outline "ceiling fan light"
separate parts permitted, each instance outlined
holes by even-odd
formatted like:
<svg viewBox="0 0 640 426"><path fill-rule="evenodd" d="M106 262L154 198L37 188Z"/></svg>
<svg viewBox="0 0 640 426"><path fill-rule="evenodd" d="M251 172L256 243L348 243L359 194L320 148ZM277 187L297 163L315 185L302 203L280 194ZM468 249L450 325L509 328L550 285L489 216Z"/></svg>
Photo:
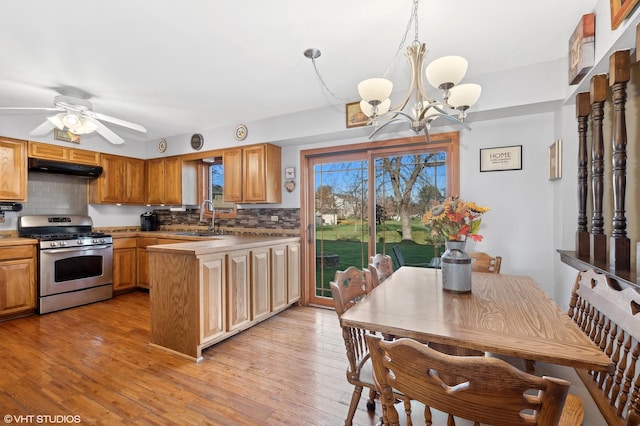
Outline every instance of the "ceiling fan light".
<svg viewBox="0 0 640 426"><path fill-rule="evenodd" d="M81 125L73 129L70 129L71 132L78 135L91 133L97 130L98 129L98 125L92 121L89 120L83 117L80 118Z"/></svg>
<svg viewBox="0 0 640 426"><path fill-rule="evenodd" d="M376 116L380 116L384 114L389 111L390 107L390 101L389 97L377 106ZM367 117L371 118L373 115L373 106L369 103L364 100L363 99L360 103L361 110Z"/></svg>
<svg viewBox="0 0 640 426"><path fill-rule="evenodd" d="M459 83L464 77L466 73L468 65L468 61L464 58L460 56L445 56L435 60L428 65L425 72L428 82L434 87L442 89L447 89L452 87Z"/></svg>
<svg viewBox="0 0 640 426"><path fill-rule="evenodd" d="M358 91L361 98L367 102L372 104L381 103L388 98L389 98L393 88L393 84L390 80L382 78L369 78L371 79L364 80L358 84Z"/></svg>
<svg viewBox="0 0 640 426"><path fill-rule="evenodd" d="M455 108L460 109L466 109L474 105L479 99L481 92L481 85L470 83L468 84L463 84L452 88L448 103Z"/></svg>
<svg viewBox="0 0 640 426"><path fill-rule="evenodd" d="M47 120L51 122L54 126L60 130L63 130L65 126L63 122L62 121L62 117L66 114L62 113L60 113L53 116L47 117Z"/></svg>
<svg viewBox="0 0 640 426"><path fill-rule="evenodd" d="M78 115L71 113L66 113L62 118L62 122L66 127L70 129L74 129L81 126L82 125L81 120L81 119Z"/></svg>

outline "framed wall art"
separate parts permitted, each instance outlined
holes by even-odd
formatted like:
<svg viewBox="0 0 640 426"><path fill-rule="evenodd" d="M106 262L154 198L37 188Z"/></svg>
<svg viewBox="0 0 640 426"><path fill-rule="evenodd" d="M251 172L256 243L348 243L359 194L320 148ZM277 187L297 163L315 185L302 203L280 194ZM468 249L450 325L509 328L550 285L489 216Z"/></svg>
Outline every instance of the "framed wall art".
<svg viewBox="0 0 640 426"><path fill-rule="evenodd" d="M595 14L592 13L583 15L569 40L569 85L578 84L595 64Z"/></svg>
<svg viewBox="0 0 640 426"><path fill-rule="evenodd" d="M640 0L609 0L610 4L611 18L611 29L613 30L617 29L620 24L628 17L638 4Z"/></svg>
<svg viewBox="0 0 640 426"><path fill-rule="evenodd" d="M346 104L346 127L349 128L365 126L368 124L369 119L361 110L359 102L355 102Z"/></svg>
<svg viewBox="0 0 640 426"><path fill-rule="evenodd" d="M55 128L54 131L54 139L67 142L80 143L80 135L73 134L73 133Z"/></svg>
<svg viewBox="0 0 640 426"><path fill-rule="evenodd" d="M516 146L510 146L490 148L480 149L480 172L515 170L522 170L522 145L518 145Z"/></svg>
<svg viewBox="0 0 640 426"><path fill-rule="evenodd" d="M562 178L562 141L557 139L554 143L549 146L548 151L548 180L556 180Z"/></svg>

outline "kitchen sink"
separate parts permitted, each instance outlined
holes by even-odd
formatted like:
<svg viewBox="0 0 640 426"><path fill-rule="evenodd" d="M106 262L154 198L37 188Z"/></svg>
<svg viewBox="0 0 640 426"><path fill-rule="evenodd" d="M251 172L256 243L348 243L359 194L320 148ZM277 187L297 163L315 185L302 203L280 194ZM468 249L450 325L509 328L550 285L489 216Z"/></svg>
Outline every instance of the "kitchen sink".
<svg viewBox="0 0 640 426"><path fill-rule="evenodd" d="M180 232L174 233L174 235L181 236L185 236L204 237L217 237L221 236L219 234L212 231L188 231L186 232Z"/></svg>

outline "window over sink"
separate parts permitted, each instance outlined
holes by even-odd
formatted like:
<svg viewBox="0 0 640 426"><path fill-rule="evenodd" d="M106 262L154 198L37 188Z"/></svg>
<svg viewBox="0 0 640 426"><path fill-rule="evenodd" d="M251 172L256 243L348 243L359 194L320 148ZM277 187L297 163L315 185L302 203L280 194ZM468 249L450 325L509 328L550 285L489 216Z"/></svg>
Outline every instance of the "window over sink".
<svg viewBox="0 0 640 426"><path fill-rule="evenodd" d="M224 179L224 166L222 156L215 156L202 159L202 166L204 170L204 182L203 199L208 199L212 201L216 212L216 217L227 218L232 218L236 217L236 204L232 202L225 202L223 197ZM208 211L204 214L210 216L211 212Z"/></svg>

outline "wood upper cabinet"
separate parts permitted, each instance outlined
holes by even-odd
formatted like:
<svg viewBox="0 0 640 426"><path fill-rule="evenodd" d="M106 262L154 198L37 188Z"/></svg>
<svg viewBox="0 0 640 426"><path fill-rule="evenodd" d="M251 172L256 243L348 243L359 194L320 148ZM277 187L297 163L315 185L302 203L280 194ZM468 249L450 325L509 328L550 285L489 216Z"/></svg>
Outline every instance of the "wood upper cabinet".
<svg viewBox="0 0 640 426"><path fill-rule="evenodd" d="M243 202L243 150L240 148L234 149L224 150L223 155L224 178L223 183L223 197L225 202Z"/></svg>
<svg viewBox="0 0 640 426"><path fill-rule="evenodd" d="M27 142L19 140L7 138L0 138L0 201L27 201Z"/></svg>
<svg viewBox="0 0 640 426"><path fill-rule="evenodd" d="M18 315L35 311L36 305L36 250L35 245L22 245L20 246L8 246L0 249L0 317Z"/></svg>
<svg viewBox="0 0 640 426"><path fill-rule="evenodd" d="M29 141L29 157L53 160L65 162L71 162L81 164L96 165L100 165L100 153L92 151L66 147L58 145L40 143Z"/></svg>
<svg viewBox="0 0 640 426"><path fill-rule="evenodd" d="M223 151L224 174L224 200L230 202L261 203L280 203L282 194L281 183L281 147L269 144L259 144Z"/></svg>
<svg viewBox="0 0 640 426"><path fill-rule="evenodd" d="M146 176L147 194L146 203L156 205L173 205L182 204L182 159L179 157L168 157L166 158L151 159L146 161Z"/></svg>
<svg viewBox="0 0 640 426"><path fill-rule="evenodd" d="M144 204L144 170L145 160L108 154L102 154L100 164L103 169L102 174L97 178L90 181L88 187L88 199L89 203L103 204Z"/></svg>

